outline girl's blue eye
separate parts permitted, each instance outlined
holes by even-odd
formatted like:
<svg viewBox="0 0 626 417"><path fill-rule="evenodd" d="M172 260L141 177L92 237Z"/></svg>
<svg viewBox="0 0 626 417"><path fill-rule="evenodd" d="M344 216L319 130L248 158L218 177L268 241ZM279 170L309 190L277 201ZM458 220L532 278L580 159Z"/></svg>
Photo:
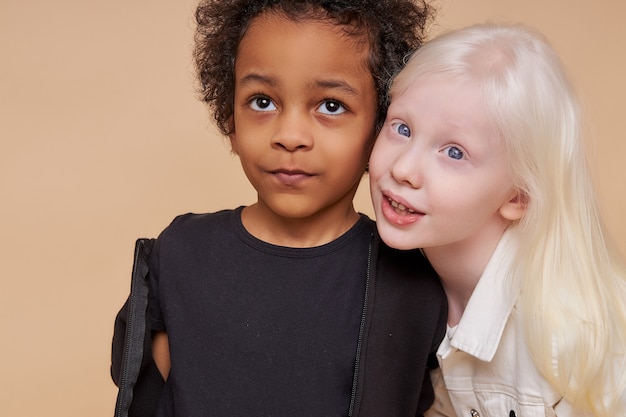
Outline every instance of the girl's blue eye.
<svg viewBox="0 0 626 417"><path fill-rule="evenodd" d="M276 107L272 100L267 97L263 96L258 96L260 97L253 98L250 104L251 108L256 111L260 111L264 112L276 110Z"/></svg>
<svg viewBox="0 0 626 417"><path fill-rule="evenodd" d="M451 146L447 147L445 152L449 157L453 159L460 160L464 158L464 153L462 150L455 146Z"/></svg>
<svg viewBox="0 0 626 417"><path fill-rule="evenodd" d="M411 132L410 128L405 124L403 123L399 123L394 125L394 130L399 134L403 136L409 137L411 136Z"/></svg>
<svg viewBox="0 0 626 417"><path fill-rule="evenodd" d="M347 111L343 105L337 101L330 100L326 100L318 107L318 111L323 114L327 114L334 115L341 114Z"/></svg>

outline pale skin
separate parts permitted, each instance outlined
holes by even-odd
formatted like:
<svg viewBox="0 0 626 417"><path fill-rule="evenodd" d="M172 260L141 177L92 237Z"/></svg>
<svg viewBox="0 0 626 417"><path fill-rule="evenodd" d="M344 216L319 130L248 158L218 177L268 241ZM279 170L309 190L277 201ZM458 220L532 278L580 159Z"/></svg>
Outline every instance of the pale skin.
<svg viewBox="0 0 626 417"><path fill-rule="evenodd" d="M312 247L331 242L351 228L359 218L352 201L364 171L375 134L377 99L373 78L366 64L369 52L369 43L364 39L346 36L333 22L310 20L296 23L277 14L265 13L254 19L240 43L235 64L235 82L234 133L229 137L233 151L238 155L245 173L258 195L258 201L242 211L242 222L247 231L259 239L276 245L294 247ZM162 376L166 380L172 367L167 333L160 332L153 335L153 357Z"/></svg>
<svg viewBox="0 0 626 417"><path fill-rule="evenodd" d="M525 208L508 170L507 156L502 140L489 123L478 88L470 82L443 76L430 76L411 81L407 89L394 93L385 125L379 135L370 160L370 183L378 228L382 238L390 246L402 249L421 248L441 279L449 304L448 323L451 327L458 324L472 293L504 231L524 214Z"/></svg>

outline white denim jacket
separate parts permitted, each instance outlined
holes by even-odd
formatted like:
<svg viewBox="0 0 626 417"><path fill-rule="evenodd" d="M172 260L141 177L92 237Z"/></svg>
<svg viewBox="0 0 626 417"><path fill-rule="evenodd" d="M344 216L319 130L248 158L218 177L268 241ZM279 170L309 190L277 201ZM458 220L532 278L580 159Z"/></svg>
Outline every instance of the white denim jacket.
<svg viewBox="0 0 626 417"><path fill-rule="evenodd" d="M435 404L424 416L491 417L580 417L585 416L575 410L555 392L534 366L526 347L523 329L515 308L515 302L518 292L508 290L504 283L512 254L513 240L508 232L502 237L472 295L458 325L449 329L437 352L440 368L432 372L432 377L436 395Z"/></svg>

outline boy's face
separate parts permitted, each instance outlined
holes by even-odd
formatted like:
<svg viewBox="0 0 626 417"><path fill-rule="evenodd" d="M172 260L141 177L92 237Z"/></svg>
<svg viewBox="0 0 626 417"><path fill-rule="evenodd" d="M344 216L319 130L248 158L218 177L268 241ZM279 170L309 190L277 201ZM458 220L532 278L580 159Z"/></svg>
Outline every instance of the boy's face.
<svg viewBox="0 0 626 417"><path fill-rule="evenodd" d="M374 137L377 97L372 76L366 65L370 45L362 39L343 35L341 28L329 23L311 20L297 23L273 13L266 13L254 19L240 43L235 66L234 132L230 137L233 151L238 154L247 177L258 193L259 207L268 208L267 213L290 219L301 219L324 212L340 213L345 216L347 210L352 210L352 200L364 171Z"/></svg>

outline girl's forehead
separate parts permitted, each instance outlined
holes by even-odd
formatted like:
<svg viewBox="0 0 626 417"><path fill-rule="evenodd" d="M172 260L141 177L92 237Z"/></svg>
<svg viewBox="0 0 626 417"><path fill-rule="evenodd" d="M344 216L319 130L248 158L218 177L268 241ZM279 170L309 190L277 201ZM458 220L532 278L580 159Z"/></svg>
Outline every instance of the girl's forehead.
<svg viewBox="0 0 626 417"><path fill-rule="evenodd" d="M471 91L476 97L482 97L482 85L479 80L464 74L428 71L413 73L410 68L406 68L399 73L392 83L390 91L392 96L399 96L411 92L426 90L456 90L466 92Z"/></svg>

